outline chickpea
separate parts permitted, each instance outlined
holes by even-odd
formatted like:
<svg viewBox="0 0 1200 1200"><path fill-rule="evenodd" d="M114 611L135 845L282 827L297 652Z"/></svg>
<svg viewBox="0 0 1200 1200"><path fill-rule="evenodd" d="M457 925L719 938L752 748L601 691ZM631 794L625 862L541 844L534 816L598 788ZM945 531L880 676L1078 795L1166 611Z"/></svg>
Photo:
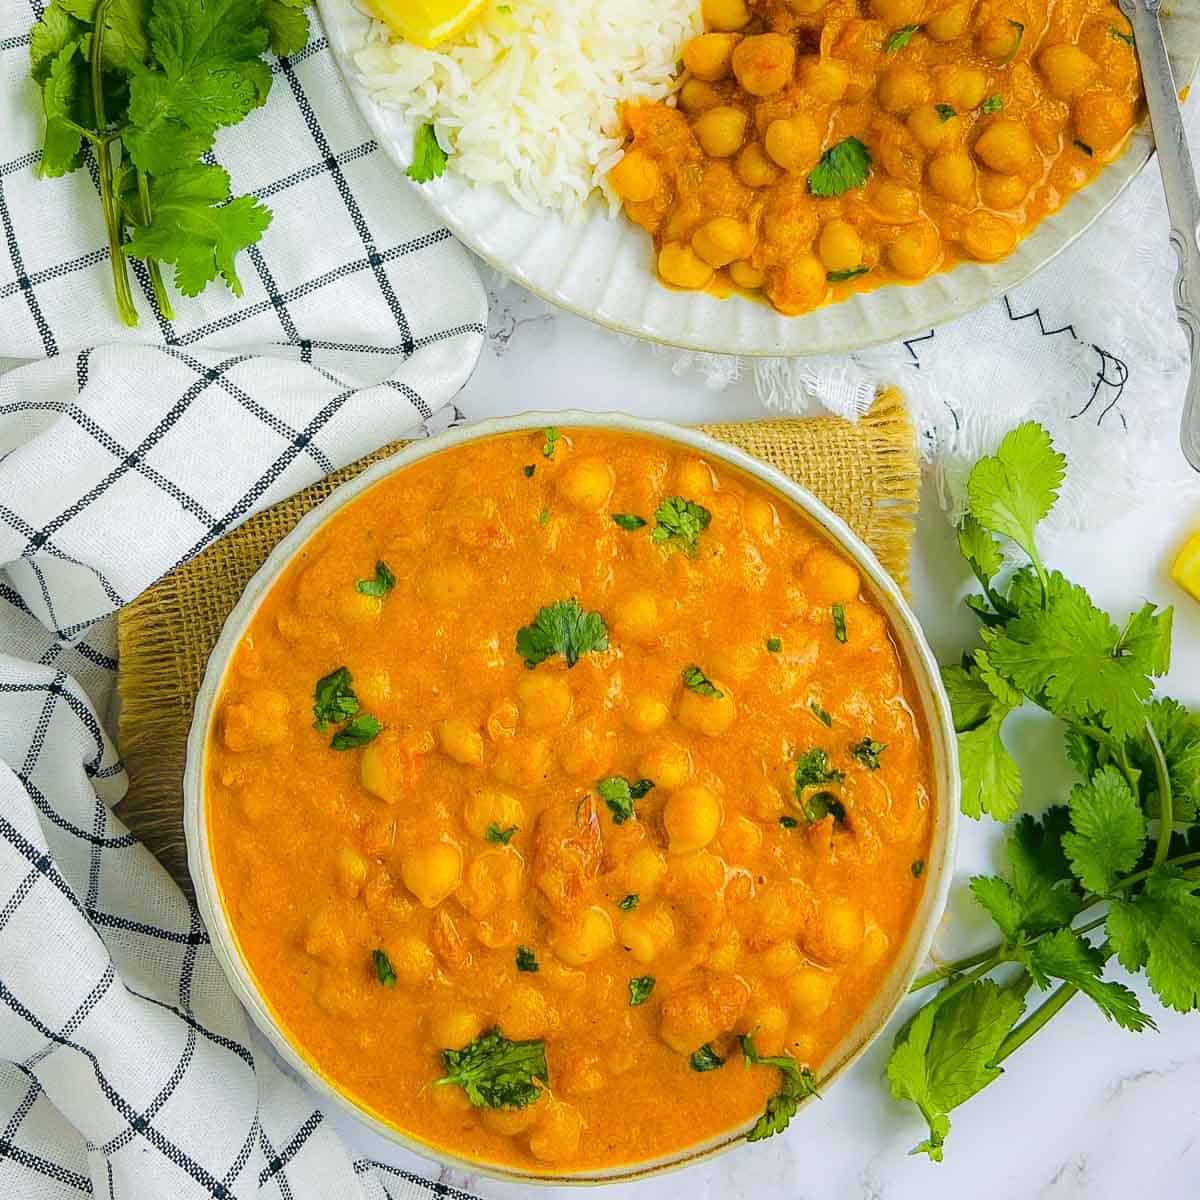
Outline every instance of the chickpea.
<svg viewBox="0 0 1200 1200"><path fill-rule="evenodd" d="M548 1003L544 994L532 983L522 983L513 987L499 1015L498 1025L511 1037L517 1040L525 1040L542 1036L558 1022L558 1014Z"/></svg>
<svg viewBox="0 0 1200 1200"><path fill-rule="evenodd" d="M489 826L494 825L502 831L516 825L520 827L524 820L524 813L521 801L509 793L490 786L477 789L467 799L464 806L464 820L470 832L480 837L484 837Z"/></svg>
<svg viewBox="0 0 1200 1200"><path fill-rule="evenodd" d="M529 1143L530 1152L539 1160L549 1162L560 1162L572 1158L577 1152L583 1126L583 1118L575 1107L561 1100L551 1100L530 1136Z"/></svg>
<svg viewBox="0 0 1200 1200"><path fill-rule="evenodd" d="M818 546L810 550L800 564L799 577L813 603L826 606L836 603L848 603L858 598L861 585L861 578L857 569L838 553L824 546Z"/></svg>
<svg viewBox="0 0 1200 1200"><path fill-rule="evenodd" d="M703 500L713 495L715 480L711 467L703 459L689 458L680 462L675 472L675 481L679 494L694 500Z"/></svg>
<svg viewBox="0 0 1200 1200"><path fill-rule="evenodd" d="M931 82L927 72L918 67L904 63L896 63L885 70L879 80L876 91L879 104L887 112L902 115L929 101L931 94Z"/></svg>
<svg viewBox="0 0 1200 1200"><path fill-rule="evenodd" d="M343 962L348 958L350 949L344 921L339 909L329 906L317 910L309 919L305 930L304 945L305 952L312 957L329 964Z"/></svg>
<svg viewBox="0 0 1200 1200"><path fill-rule="evenodd" d="M811 254L801 253L785 263L780 271L770 277L767 290L768 297L776 308L786 315L794 315L810 310L823 300L828 288L825 268L818 258Z"/></svg>
<svg viewBox="0 0 1200 1200"><path fill-rule="evenodd" d="M551 746L545 737L526 737L511 739L498 750L493 768L497 779L511 786L521 785L530 786L544 780L551 769Z"/></svg>
<svg viewBox="0 0 1200 1200"><path fill-rule="evenodd" d="M1063 101L1073 101L1088 87L1097 72L1097 65L1093 59L1072 43L1060 43L1044 47L1038 54L1038 66L1052 95Z"/></svg>
<svg viewBox="0 0 1200 1200"><path fill-rule="evenodd" d="M777 119L770 122L765 132L764 141L766 152L775 163L787 170L798 172L808 170L817 163L821 153L822 134L813 118L804 113L794 117Z"/></svg>
<svg viewBox="0 0 1200 1200"><path fill-rule="evenodd" d="M737 929L731 926L725 926L712 943L708 959L708 965L713 971L723 974L730 974L736 969L741 952L741 938Z"/></svg>
<svg viewBox="0 0 1200 1200"><path fill-rule="evenodd" d="M734 260L746 256L752 248L752 236L749 228L743 223L728 217L714 217L701 226L692 237L692 248L700 258L715 268L723 267Z"/></svg>
<svg viewBox="0 0 1200 1200"><path fill-rule="evenodd" d="M722 808L719 799L705 785L693 784L682 788L670 796L663 811L663 821L668 835L670 852L674 854L687 853L704 848L716 835L722 822Z"/></svg>
<svg viewBox="0 0 1200 1200"><path fill-rule="evenodd" d="M693 39L684 46L682 57L685 68L699 81L715 82L727 77L732 71L732 57L735 47L741 39L740 35L727 33L706 33Z"/></svg>
<svg viewBox="0 0 1200 1200"><path fill-rule="evenodd" d="M659 729L668 721L670 714L668 706L656 697L644 694L640 694L631 698L625 713L625 722L634 731L640 733L650 733Z"/></svg>
<svg viewBox="0 0 1200 1200"><path fill-rule="evenodd" d="M813 966L802 966L786 982L787 997L793 1012L802 1019L813 1021L822 1016L829 1009L837 979L828 972Z"/></svg>
<svg viewBox="0 0 1200 1200"><path fill-rule="evenodd" d="M693 123L693 131L705 154L715 158L728 157L736 153L744 141L748 120L747 114L741 109L726 105L721 105L703 112Z"/></svg>
<svg viewBox="0 0 1200 1200"><path fill-rule="evenodd" d="M1017 236L1016 227L1010 222L986 210L979 210L968 215L964 222L961 236L964 248L973 258L987 262L998 260L1011 252L1015 245Z"/></svg>
<svg viewBox="0 0 1200 1200"><path fill-rule="evenodd" d="M895 223L908 223L916 219L920 211L920 198L917 192L893 180L884 178L876 183L870 195L870 202L874 210L882 220Z"/></svg>
<svg viewBox="0 0 1200 1200"><path fill-rule="evenodd" d="M612 187L623 200L631 202L643 202L651 200L656 193L660 182L659 168L653 159L641 149L630 149L610 172L609 177Z"/></svg>
<svg viewBox="0 0 1200 1200"><path fill-rule="evenodd" d="M759 826L744 816L738 816L733 821L725 823L720 839L721 853L730 859L744 859L756 853L762 845L763 833Z"/></svg>
<svg viewBox="0 0 1200 1200"><path fill-rule="evenodd" d="M846 63L837 58L809 58L803 65L800 73L801 83L804 89L817 100L826 103L835 103L844 97L850 78L850 71Z"/></svg>
<svg viewBox="0 0 1200 1200"><path fill-rule="evenodd" d="M779 177L779 169L768 157L762 145L756 142L751 142L744 146L737 158L736 169L739 180L748 187L759 188L768 186Z"/></svg>
<svg viewBox="0 0 1200 1200"><path fill-rule="evenodd" d="M959 2L942 9L935 13L924 23L923 32L933 40L942 43L961 37L966 32L970 19L973 0L959 0Z"/></svg>
<svg viewBox="0 0 1200 1200"><path fill-rule="evenodd" d="M453 607L462 603L474 590L476 579L474 573L461 563L447 563L432 567L425 578L425 589L430 599L438 605L444 607Z"/></svg>
<svg viewBox="0 0 1200 1200"><path fill-rule="evenodd" d="M608 728L596 717L587 717L570 726L559 738L557 750L558 762L564 774L569 778L580 779L589 777L597 779L603 776L611 761L615 749L617 736L615 731Z"/></svg>
<svg viewBox="0 0 1200 1200"><path fill-rule="evenodd" d="M862 908L850 899L835 898L826 902L816 919L810 922L803 935L805 949L817 960L830 963L840 963L846 961L858 953L863 943L865 932L865 920Z"/></svg>
<svg viewBox="0 0 1200 1200"><path fill-rule="evenodd" d="M692 762L690 752L676 743L664 742L643 753L638 762L638 770L643 776L654 780L658 786L666 790L674 790L680 787L692 776Z"/></svg>
<svg viewBox="0 0 1200 1200"><path fill-rule="evenodd" d="M988 86L988 75L977 67L954 65L936 68L934 73L935 87L938 97L961 113L977 108L985 99Z"/></svg>
<svg viewBox="0 0 1200 1200"><path fill-rule="evenodd" d="M748 1010L739 1022L739 1026L746 1026L745 1032L752 1033L756 1052L761 1055L777 1055L783 1050L788 1026L788 1015L778 1004L760 1004Z"/></svg>
<svg viewBox="0 0 1200 1200"><path fill-rule="evenodd" d="M378 618L383 608L383 601L381 597L367 595L346 589L338 596L338 611L345 620L352 622L360 622Z"/></svg>
<svg viewBox="0 0 1200 1200"><path fill-rule="evenodd" d="M338 851L335 860L335 870L340 891L349 898L357 897L367 877L367 863L355 850L347 846L342 846Z"/></svg>
<svg viewBox="0 0 1200 1200"><path fill-rule="evenodd" d="M934 268L941 256L941 243L937 230L929 223L921 222L903 230L887 247L888 261L895 271L906 278L917 279L928 275Z"/></svg>
<svg viewBox="0 0 1200 1200"><path fill-rule="evenodd" d="M722 694L709 696L684 688L680 696L676 714L677 719L684 728L711 737L717 737L728 731L736 718L736 705L727 685L714 681L717 691Z"/></svg>
<svg viewBox="0 0 1200 1200"><path fill-rule="evenodd" d="M870 0L870 9L877 18L891 28L895 29L920 22L923 6L923 0Z"/></svg>
<svg viewBox="0 0 1200 1200"><path fill-rule="evenodd" d="M983 203L989 208L1001 210L1014 208L1024 202L1028 189L1026 183L1021 177L1014 175L1004 175L991 172L983 172L980 178L980 192Z"/></svg>
<svg viewBox="0 0 1200 1200"><path fill-rule="evenodd" d="M1023 23L1001 16L994 16L979 27L976 33L976 47L981 54L999 64L1006 64L1015 57L1022 43L1024 31Z"/></svg>
<svg viewBox="0 0 1200 1200"><path fill-rule="evenodd" d="M659 252L657 267L660 278L669 285L686 290L701 290L711 281L713 274L712 268L695 254L689 246L685 246L677 242L665 244Z"/></svg>
<svg viewBox="0 0 1200 1200"><path fill-rule="evenodd" d="M822 229L817 248L820 257L828 271L845 271L861 265L864 252L864 245L856 229L845 220L833 220L826 223Z"/></svg>
<svg viewBox="0 0 1200 1200"><path fill-rule="evenodd" d="M722 31L735 31L744 28L750 21L753 15L744 0L702 0L701 11L706 27Z"/></svg>
<svg viewBox="0 0 1200 1200"><path fill-rule="evenodd" d="M695 78L689 78L683 83L678 95L678 105L683 112L695 115L723 103L724 98L721 91L711 83Z"/></svg>
<svg viewBox="0 0 1200 1200"><path fill-rule="evenodd" d="M779 514L773 503L764 497L754 495L746 496L743 506L743 520L746 530L760 540L773 540L779 529Z"/></svg>
<svg viewBox="0 0 1200 1200"><path fill-rule="evenodd" d="M370 709L376 709L388 702L392 693L390 672L383 668L375 668L356 673L354 677L354 689L363 706Z"/></svg>
<svg viewBox="0 0 1200 1200"><path fill-rule="evenodd" d="M974 143L974 153L985 165L1000 173L1009 174L1019 174L1033 160L1036 149L1029 131L1021 122L1006 118L996 118L990 122Z"/></svg>
<svg viewBox="0 0 1200 1200"><path fill-rule="evenodd" d="M482 1032L484 1023L478 1013L464 1009L452 1009L444 1012L431 1014L429 1021L430 1040L436 1048L458 1050L472 1041Z"/></svg>
<svg viewBox="0 0 1200 1200"><path fill-rule="evenodd" d="M767 979L780 979L791 975L802 967L804 960L796 943L791 941L784 941L770 947L761 953L757 960L758 971Z"/></svg>
<svg viewBox="0 0 1200 1200"><path fill-rule="evenodd" d="M927 175L930 185L937 194L954 203L966 206L973 201L975 190L975 167L969 155L960 147L936 155L927 165Z"/></svg>
<svg viewBox="0 0 1200 1200"><path fill-rule="evenodd" d="M659 906L649 909L642 907L622 916L620 930L620 941L636 961L643 964L651 962L671 944L675 936L675 924L668 910Z"/></svg>
<svg viewBox="0 0 1200 1200"><path fill-rule="evenodd" d="M537 1102L522 1109L497 1109L485 1108L478 1111L480 1123L491 1132L510 1137L529 1129L541 1114L541 1105Z"/></svg>
<svg viewBox="0 0 1200 1200"><path fill-rule="evenodd" d="M442 722L438 728L438 739L440 747L445 754L455 761L465 765L477 765L482 763L484 755L484 745L482 733L475 723L463 717L451 717Z"/></svg>
<svg viewBox="0 0 1200 1200"><path fill-rule="evenodd" d="M542 671L525 672L519 679L516 686L521 718L526 726L535 729L543 729L561 726L569 717L572 707L572 693L566 680L560 675Z"/></svg>
<svg viewBox="0 0 1200 1200"><path fill-rule="evenodd" d="M584 910L571 924L560 927L553 932L552 943L555 954L568 966L581 966L594 961L610 949L615 941L615 934L609 914L600 906L593 906Z"/></svg>
<svg viewBox="0 0 1200 1200"><path fill-rule="evenodd" d="M409 987L417 987L433 980L436 973L436 964L432 948L420 938L410 935L394 941L388 941L385 946L386 953L398 978Z"/></svg>
<svg viewBox="0 0 1200 1200"><path fill-rule="evenodd" d="M599 456L588 456L570 460L557 482L557 490L568 503L583 511L596 512L605 507L609 500L615 483L615 472L609 463Z"/></svg>
<svg viewBox="0 0 1200 1200"><path fill-rule="evenodd" d="M924 104L915 109L908 117L906 123L916 140L926 150L932 153L956 144L961 140L961 118L946 105Z"/></svg>
<svg viewBox="0 0 1200 1200"><path fill-rule="evenodd" d="M666 860L658 850L648 846L641 846L632 853L624 865L622 877L629 891L638 894L643 902L653 895L666 873L667 867Z"/></svg>
<svg viewBox="0 0 1200 1200"><path fill-rule="evenodd" d="M1134 111L1129 102L1114 94L1101 91L1094 91L1081 97L1075 105L1074 124L1077 138L1091 148L1096 157L1106 157L1117 147L1134 123Z"/></svg>
<svg viewBox="0 0 1200 1200"><path fill-rule="evenodd" d="M715 975L686 986L670 994L660 1005L660 1036L669 1047L681 1054L688 1054L720 1034L734 1028L749 998L749 986L737 976Z"/></svg>
<svg viewBox="0 0 1200 1200"><path fill-rule="evenodd" d="M859 967L868 968L875 965L885 954L890 944L890 940L886 932L877 925L871 923L866 930L862 950L859 956Z"/></svg>
<svg viewBox="0 0 1200 1200"><path fill-rule="evenodd" d="M458 888L462 878L463 856L460 847L453 842L440 842L428 846L415 848L404 855L401 864L401 877L408 890L427 908L433 909Z"/></svg>
<svg viewBox="0 0 1200 1200"><path fill-rule="evenodd" d="M280 744L287 738L290 707L288 699L283 693L270 689L260 689L249 693L239 702L226 704L222 724L222 738L227 748L236 753L256 748Z"/></svg>
<svg viewBox="0 0 1200 1200"><path fill-rule="evenodd" d="M754 96L764 96L779 91L790 81L795 63L795 47L790 39L778 33L764 33L744 38L734 49L732 56L732 70L743 89Z"/></svg>
<svg viewBox="0 0 1200 1200"><path fill-rule="evenodd" d="M662 622L659 611L658 602L653 591L639 590L626 594L618 599L613 606L613 616L614 628L619 636L643 644L649 644L656 641L661 631Z"/></svg>

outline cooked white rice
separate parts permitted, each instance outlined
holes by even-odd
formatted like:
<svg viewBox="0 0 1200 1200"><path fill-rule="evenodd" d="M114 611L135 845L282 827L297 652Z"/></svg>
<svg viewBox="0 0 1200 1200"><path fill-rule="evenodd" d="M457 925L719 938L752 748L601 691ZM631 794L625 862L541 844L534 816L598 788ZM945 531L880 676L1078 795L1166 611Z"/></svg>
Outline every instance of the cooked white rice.
<svg viewBox="0 0 1200 1200"><path fill-rule="evenodd" d="M433 51L397 39L382 22L374 22L354 61L376 102L402 111L414 128L432 122L455 171L476 183L498 185L528 211L554 207L568 219L579 219L590 196L600 191L614 210L618 202L607 185L606 174L623 154L619 103L632 99L658 100L672 93L672 78L684 42L701 31L699 0L497 0L466 32Z"/></svg>

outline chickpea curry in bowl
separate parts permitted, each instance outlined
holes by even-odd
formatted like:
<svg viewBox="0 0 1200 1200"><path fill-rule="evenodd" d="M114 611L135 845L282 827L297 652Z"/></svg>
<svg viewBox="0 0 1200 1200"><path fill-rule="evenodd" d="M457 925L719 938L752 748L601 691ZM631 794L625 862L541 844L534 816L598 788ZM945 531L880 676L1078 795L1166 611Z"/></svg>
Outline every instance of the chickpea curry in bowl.
<svg viewBox="0 0 1200 1200"><path fill-rule="evenodd" d="M878 1033L926 951L943 893L953 825L953 740L931 660L894 587L859 544L852 554L735 452L694 434L614 419L610 425L457 434L459 445L370 473L329 516L312 514L252 584L211 662L189 745L189 846L201 907L235 988L279 1047L362 1116L425 1152L524 1177L609 1178L782 1129L800 1105Z"/></svg>
<svg viewBox="0 0 1200 1200"><path fill-rule="evenodd" d="M684 46L681 84L674 101L625 105L628 149L609 175L629 217L653 235L659 279L677 289L741 292L763 298L787 316L885 284L916 282L965 260L989 263L1006 257L1021 239L1121 153L1143 107L1131 26L1115 4L1100 0L737 0L702 0L707 31Z"/></svg>

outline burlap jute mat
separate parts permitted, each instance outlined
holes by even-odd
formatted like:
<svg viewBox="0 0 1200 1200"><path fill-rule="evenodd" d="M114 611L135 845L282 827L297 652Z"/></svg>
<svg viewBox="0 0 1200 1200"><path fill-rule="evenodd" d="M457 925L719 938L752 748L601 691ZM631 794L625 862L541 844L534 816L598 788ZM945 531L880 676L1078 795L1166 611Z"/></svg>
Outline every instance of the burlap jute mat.
<svg viewBox="0 0 1200 1200"><path fill-rule="evenodd" d="M189 892L181 818L185 746L194 700L210 652L225 620L248 581L274 547L309 509L370 464L395 452L407 443L396 441L258 515L165 578L122 611L119 618L120 694L119 742L130 777L130 790L117 811ZM837 418L774 420L701 426L703 430L764 460L809 488L861 536L900 585L906 586L919 479L913 430L901 394L891 391L882 393L867 416L855 425Z"/></svg>

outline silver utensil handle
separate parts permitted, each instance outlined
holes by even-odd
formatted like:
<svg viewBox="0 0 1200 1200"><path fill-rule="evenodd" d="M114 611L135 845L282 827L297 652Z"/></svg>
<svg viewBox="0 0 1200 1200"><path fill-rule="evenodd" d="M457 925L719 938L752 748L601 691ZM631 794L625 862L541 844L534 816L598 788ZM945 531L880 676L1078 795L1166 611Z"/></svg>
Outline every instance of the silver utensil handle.
<svg viewBox="0 0 1200 1200"><path fill-rule="evenodd" d="M1170 239L1178 257L1174 297L1178 320L1188 336L1191 366L1181 425L1181 443L1185 457L1192 467L1200 472L1200 191L1197 187L1174 80L1159 17L1160 0L1119 0L1120 7L1132 23L1170 223Z"/></svg>

